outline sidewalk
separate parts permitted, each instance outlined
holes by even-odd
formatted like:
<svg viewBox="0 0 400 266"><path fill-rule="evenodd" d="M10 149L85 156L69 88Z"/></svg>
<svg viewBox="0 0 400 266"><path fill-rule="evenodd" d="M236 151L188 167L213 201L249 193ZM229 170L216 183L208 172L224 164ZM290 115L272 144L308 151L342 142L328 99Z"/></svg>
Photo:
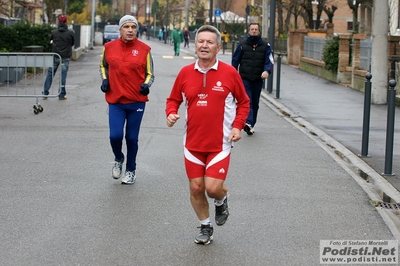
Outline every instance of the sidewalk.
<svg viewBox="0 0 400 266"><path fill-rule="evenodd" d="M391 175L384 175L385 167L387 112L387 105L371 105L368 153L368 157L361 157L362 139L364 104L364 93L342 85L334 83L310 74L292 66L282 65L281 70L280 98L276 99L276 72L274 78L274 91L270 94L265 90L263 97L269 102L286 113L292 120L304 120L310 123L308 130L312 131L321 130L320 137L327 138L335 140L345 147L333 147L343 154L351 151L353 164L364 163L371 167L375 173L371 174L371 169L359 169L378 178L385 178L395 189L397 195L400 188L400 180L396 173L400 175L400 149L399 129L400 125L400 109L396 106L395 115L395 126L392 168ZM325 132L328 136L322 136Z"/></svg>

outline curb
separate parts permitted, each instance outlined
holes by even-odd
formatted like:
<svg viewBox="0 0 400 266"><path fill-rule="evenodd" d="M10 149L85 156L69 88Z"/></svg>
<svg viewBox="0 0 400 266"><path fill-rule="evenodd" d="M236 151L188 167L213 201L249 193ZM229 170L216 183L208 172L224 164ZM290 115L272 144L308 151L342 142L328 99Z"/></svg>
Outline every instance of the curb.
<svg viewBox="0 0 400 266"><path fill-rule="evenodd" d="M331 156L344 170L350 174L353 178L367 194L371 201L371 205L374 206L385 222L396 239L400 241L400 211L398 202L400 202L400 192L395 188L385 179L359 157L330 136L301 117L297 116L288 108L264 91L262 91L261 98L270 108L313 140Z"/></svg>

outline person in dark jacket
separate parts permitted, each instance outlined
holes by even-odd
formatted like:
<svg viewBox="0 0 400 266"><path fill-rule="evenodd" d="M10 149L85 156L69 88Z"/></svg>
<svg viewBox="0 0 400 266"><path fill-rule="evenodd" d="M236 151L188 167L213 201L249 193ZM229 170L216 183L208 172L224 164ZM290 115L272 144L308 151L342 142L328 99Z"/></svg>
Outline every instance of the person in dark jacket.
<svg viewBox="0 0 400 266"><path fill-rule="evenodd" d="M43 95L49 95L49 90L51 86L53 77L55 75L59 65L61 64L61 87L58 94L59 100L63 100L67 99L65 85L66 87L66 80L67 74L69 67L70 58L72 54L72 46L74 46L75 36L74 32L68 29L67 24L67 17L64 15L60 15L58 19L58 29L51 31L51 38L50 43L52 46L52 52L59 54L61 58L61 63L59 56L54 56L53 67L49 67L47 76L44 84L44 88ZM47 97L42 98L47 100Z"/></svg>
<svg viewBox="0 0 400 266"><path fill-rule="evenodd" d="M262 39L260 33L260 25L257 23L251 23L249 26L249 33L247 38L239 43L232 58L232 66L238 69L250 100L250 110L244 130L248 135L254 135L254 127L256 123L259 104L263 82L263 80L268 78L272 71L274 62L273 55L271 49L270 44L263 40Z"/></svg>

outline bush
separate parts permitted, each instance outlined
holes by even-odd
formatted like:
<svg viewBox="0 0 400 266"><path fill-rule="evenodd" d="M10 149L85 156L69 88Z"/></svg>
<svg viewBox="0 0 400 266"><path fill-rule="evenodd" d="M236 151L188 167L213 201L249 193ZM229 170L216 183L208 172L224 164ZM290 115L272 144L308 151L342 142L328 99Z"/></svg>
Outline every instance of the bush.
<svg viewBox="0 0 400 266"><path fill-rule="evenodd" d="M50 37L51 31L55 28L49 25L36 25L32 26L29 22L23 21L8 26L0 24L0 36L3 36L0 39L0 51L20 52L24 46L28 46L33 45L43 46L45 52L51 52Z"/></svg>
<svg viewBox="0 0 400 266"><path fill-rule="evenodd" d="M339 38L340 37L336 36L332 38L327 40L325 47L324 45L323 53L323 57L322 59L325 63L325 68L334 72L338 71L339 55Z"/></svg>

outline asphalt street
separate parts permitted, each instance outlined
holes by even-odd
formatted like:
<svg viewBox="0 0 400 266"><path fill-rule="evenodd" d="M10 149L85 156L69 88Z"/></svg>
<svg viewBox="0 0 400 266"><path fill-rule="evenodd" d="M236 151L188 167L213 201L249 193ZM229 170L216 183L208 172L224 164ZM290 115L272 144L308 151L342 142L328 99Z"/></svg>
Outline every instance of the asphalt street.
<svg viewBox="0 0 400 266"><path fill-rule="evenodd" d="M188 184L183 165L182 137L184 124L182 119L172 128L167 127L165 121L165 100L181 67L195 61L192 49L182 49L180 57L173 57L173 46L155 41L146 41L152 48L156 78L151 90L141 128L137 164L137 181L133 186L122 185L110 177L113 157L109 144L107 106L100 88L99 62L102 46L97 46L83 54L79 60L71 62L67 80L67 100L50 99L40 102L45 110L36 116L32 111L33 98L1 98L0 113L0 165L3 170L0 192L1 220L0 265L283 265L320 265L320 240L390 240L397 239L385 212L371 205L371 198L366 191L368 185L360 184L335 156L270 103L262 101L255 135L251 137L246 135L234 146L227 183L230 193L229 205L231 214L227 223L221 227L214 226L214 241L208 246L196 245L193 241L198 232L198 222L189 202ZM229 63L230 55L220 54L220 59Z"/></svg>

